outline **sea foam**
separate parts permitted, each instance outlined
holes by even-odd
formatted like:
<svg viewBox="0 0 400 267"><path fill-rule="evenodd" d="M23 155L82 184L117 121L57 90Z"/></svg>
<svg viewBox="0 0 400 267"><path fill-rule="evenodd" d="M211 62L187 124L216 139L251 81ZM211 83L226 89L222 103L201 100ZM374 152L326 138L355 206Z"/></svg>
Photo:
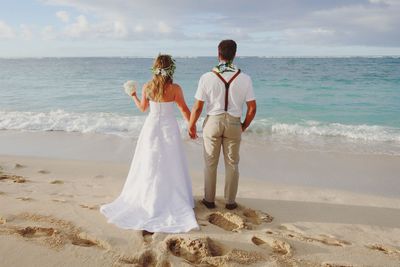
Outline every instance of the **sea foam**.
<svg viewBox="0 0 400 267"><path fill-rule="evenodd" d="M30 112L8 111L0 111L0 129L5 130L45 131L61 131L70 132L93 133L114 134L123 136L136 137L138 136L141 126L144 122L146 116L127 116L111 113L78 113L68 112L61 110L55 110L57 111L43 112Z"/></svg>
<svg viewBox="0 0 400 267"><path fill-rule="evenodd" d="M58 131L88 133L114 134L122 136L137 138L139 133L147 115L136 116L132 116L115 113L106 113L102 112L90 113L79 113L69 112L62 110L54 110L56 111L43 112L0 111L0 130L46 131ZM303 138L324 137L328 138L332 137L336 137L363 142L389 142L400 144L400 129L390 127L371 125L348 125L337 123L323 123L316 121L304 121L296 123L286 123L274 121L273 119L256 119L246 133L249 136L255 137L253 141L262 142L273 136L279 136L284 138L286 136L295 136ZM181 129L183 135L187 127L182 119L178 117L178 121ZM252 137L245 140L251 141ZM200 125L197 129L201 130Z"/></svg>

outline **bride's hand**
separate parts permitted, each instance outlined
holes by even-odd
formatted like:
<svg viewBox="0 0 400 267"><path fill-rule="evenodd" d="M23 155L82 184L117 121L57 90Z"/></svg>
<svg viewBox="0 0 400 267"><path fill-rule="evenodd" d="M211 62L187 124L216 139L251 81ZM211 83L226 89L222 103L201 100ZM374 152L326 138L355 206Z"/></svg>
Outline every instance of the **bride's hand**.
<svg viewBox="0 0 400 267"><path fill-rule="evenodd" d="M136 93L138 84L137 83L136 81L130 80L128 81L126 81L123 86L126 94L130 95L128 96L132 96Z"/></svg>
<svg viewBox="0 0 400 267"><path fill-rule="evenodd" d="M196 131L196 125L194 125L188 129L189 135L191 139L196 139L198 137Z"/></svg>

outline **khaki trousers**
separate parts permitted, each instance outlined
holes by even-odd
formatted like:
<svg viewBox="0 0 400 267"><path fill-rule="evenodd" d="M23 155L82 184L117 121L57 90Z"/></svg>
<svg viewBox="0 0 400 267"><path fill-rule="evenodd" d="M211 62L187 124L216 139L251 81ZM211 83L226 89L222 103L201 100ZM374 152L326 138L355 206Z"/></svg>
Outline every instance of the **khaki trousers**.
<svg viewBox="0 0 400 267"><path fill-rule="evenodd" d="M238 167L239 159L239 152L242 130L240 119L240 117L234 117L227 113L225 113L218 115L208 115L204 121L203 125L204 153L205 167L204 171L205 181L205 200L209 202L214 202L216 191L216 182L217 168L220 155L221 146L222 147L224 156L225 166L225 180L224 197L226 203L231 204L235 202L238 187L239 171Z"/></svg>

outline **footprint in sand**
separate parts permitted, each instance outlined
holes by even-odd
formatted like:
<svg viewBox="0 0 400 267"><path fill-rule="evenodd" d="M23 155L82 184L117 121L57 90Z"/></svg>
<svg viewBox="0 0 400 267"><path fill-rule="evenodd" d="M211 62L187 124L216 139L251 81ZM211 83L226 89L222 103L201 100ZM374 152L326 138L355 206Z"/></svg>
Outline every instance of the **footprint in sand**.
<svg viewBox="0 0 400 267"><path fill-rule="evenodd" d="M270 223L273 221L273 217L270 215L261 211L254 210L250 208L245 208L242 212L243 214L246 218L248 220L252 223L258 225L259 225L262 223Z"/></svg>
<svg viewBox="0 0 400 267"><path fill-rule="evenodd" d="M240 230L241 229L245 228L245 222L243 218L236 214L229 212L221 212L217 211L219 212L214 212L209 215L208 220L211 224L215 225L227 231L231 231L236 232Z"/></svg>
<svg viewBox="0 0 400 267"><path fill-rule="evenodd" d="M156 255L153 251L149 250L144 251L144 252L132 257L128 256L122 256L117 260L121 263L128 264L132 264L136 266L150 267L154 267L158 266L163 267L168 267L172 265L169 262L165 260L159 263L158 263Z"/></svg>
<svg viewBox="0 0 400 267"><path fill-rule="evenodd" d="M339 239L332 235L322 234L317 235L313 236L308 236L301 233L293 230L289 230L286 226L282 225L281 224L280 229L283 230L279 233L281 234L287 238L294 239L301 241L310 242L315 242L330 246L345 247L343 246L351 245L351 243L345 240L343 240Z"/></svg>
<svg viewBox="0 0 400 267"><path fill-rule="evenodd" d="M199 222L200 221L208 222L221 228L227 231L239 232L242 229L248 229L250 230L264 223L269 223L273 221L273 217L267 213L249 208L239 205L236 209L232 211L228 211L222 208L222 201L217 200L217 207L216 211L210 213L210 211L206 209L200 200L196 206L197 211L196 214L204 214L207 216L203 217L202 215L198 217ZM202 222L201 226L207 226L208 224Z"/></svg>
<svg viewBox="0 0 400 267"><path fill-rule="evenodd" d="M267 250L271 250L272 253L277 254L281 256L290 256L293 254L293 250L290 244L285 241L278 239L272 238L270 237L260 238L256 236L253 236L251 240L254 244L262 248Z"/></svg>
<svg viewBox="0 0 400 267"><path fill-rule="evenodd" d="M80 204L80 207L85 208L92 210L99 210L99 206L97 205L90 205Z"/></svg>
<svg viewBox="0 0 400 267"><path fill-rule="evenodd" d="M14 169L17 169L24 168L27 166L17 163L14 165Z"/></svg>
<svg viewBox="0 0 400 267"><path fill-rule="evenodd" d="M148 244L149 243L151 243L153 239L152 237L154 233L152 232L148 232L150 231L143 230L142 233L143 238L144 242Z"/></svg>
<svg viewBox="0 0 400 267"><path fill-rule="evenodd" d="M0 174L0 180L9 180L14 182L15 183L23 183L27 182L27 178L26 180L24 177L16 175L2 174Z"/></svg>
<svg viewBox="0 0 400 267"><path fill-rule="evenodd" d="M166 239L165 244L167 248L174 256L179 257L195 265L201 264L216 266L229 266L229 263L250 264L265 260L264 256L257 252L252 252L236 249L229 249L217 243L209 237L193 239L187 239L176 237Z"/></svg>
<svg viewBox="0 0 400 267"><path fill-rule="evenodd" d="M94 246L100 248L108 250L112 247L111 246L110 244L104 240L99 239L86 232L82 231L78 233L73 235L71 239L71 243L74 245L81 246L90 247Z"/></svg>
<svg viewBox="0 0 400 267"><path fill-rule="evenodd" d="M344 246L351 245L351 243L345 240L343 240L339 239L332 235L329 235L321 234L316 237L311 237L309 238L313 241L320 242L323 244L331 246L338 246L342 247Z"/></svg>
<svg viewBox="0 0 400 267"><path fill-rule="evenodd" d="M83 231L72 223L52 216L48 216L24 212L13 216L13 219L3 224L0 224L0 234L16 235L49 247L51 248L58 249L63 247L68 244L85 247L96 247L104 249L109 249L110 245L105 241L98 239ZM24 226L20 224L26 224Z"/></svg>
<svg viewBox="0 0 400 267"><path fill-rule="evenodd" d="M297 239L297 240L309 242L316 242L324 244L324 245L333 246L343 247L347 245L351 245L351 243L347 241L338 239L334 237L335 236L321 234L316 236L307 236L297 233L290 233L286 235L289 238Z"/></svg>
<svg viewBox="0 0 400 267"><path fill-rule="evenodd" d="M36 171L41 174L49 174L50 172L50 171L43 169Z"/></svg>
<svg viewBox="0 0 400 267"><path fill-rule="evenodd" d="M88 237L86 233L81 232L81 233L75 235L71 238L71 242L73 245L85 247L90 247L98 245L98 243L95 239Z"/></svg>
<svg viewBox="0 0 400 267"><path fill-rule="evenodd" d="M50 184L64 184L64 181L60 180L54 180L50 181Z"/></svg>
<svg viewBox="0 0 400 267"><path fill-rule="evenodd" d="M171 238L167 240L166 239L165 244L168 250L175 256L180 257L194 264L200 264L203 258L209 257L213 257L222 256L222 248L215 243L214 241L209 238L200 238L192 240L188 239L178 238Z"/></svg>
<svg viewBox="0 0 400 267"><path fill-rule="evenodd" d="M68 201L64 199L50 199L55 202L65 203Z"/></svg>
<svg viewBox="0 0 400 267"><path fill-rule="evenodd" d="M19 197L15 198L23 201L32 201L33 199L29 197Z"/></svg>
<svg viewBox="0 0 400 267"><path fill-rule="evenodd" d="M55 232L55 228L39 227L36 226L32 227L29 226L24 228L18 229L15 232L24 237L29 237L29 238L45 236L51 236Z"/></svg>
<svg viewBox="0 0 400 267"><path fill-rule="evenodd" d="M347 263L343 263L337 262L339 263L331 262L324 262L323 264L322 262L322 267L354 267L354 265Z"/></svg>
<svg viewBox="0 0 400 267"><path fill-rule="evenodd" d="M380 244L369 244L371 245L366 245L366 247L372 250L378 251L388 255L400 256L400 249L397 248L392 246Z"/></svg>
<svg viewBox="0 0 400 267"><path fill-rule="evenodd" d="M161 261L157 267L171 267L172 265L169 261L164 259L164 260Z"/></svg>

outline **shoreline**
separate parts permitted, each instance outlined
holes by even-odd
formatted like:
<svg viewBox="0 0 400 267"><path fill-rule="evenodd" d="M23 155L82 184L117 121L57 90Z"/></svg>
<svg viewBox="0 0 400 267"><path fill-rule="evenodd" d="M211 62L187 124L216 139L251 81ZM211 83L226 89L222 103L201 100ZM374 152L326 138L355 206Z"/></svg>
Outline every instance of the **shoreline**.
<svg viewBox="0 0 400 267"><path fill-rule="evenodd" d="M246 177L273 185L284 186L293 186L344 191L360 194L374 195L384 197L396 197L400 195L400 182L397 175L400 171L400 156L367 154L350 154L346 152L307 151L295 146L289 147L274 143L270 143L257 146L247 142L242 142L241 149L241 156L239 168L241 177ZM0 134L0 155L31 157L39 157L51 159L68 160L99 161L124 164L129 165L134 153L136 143L136 139L105 134L54 132L27 132L3 130ZM202 143L201 139L194 141L187 139L183 140L190 171L201 174L203 169ZM218 170L219 180L223 180L224 167L222 153Z"/></svg>
<svg viewBox="0 0 400 267"><path fill-rule="evenodd" d="M274 119L261 114L259 118L254 120L251 126L242 136L243 143L251 145L260 145L277 144L282 147L328 152L343 152L351 154L367 154L400 156L400 128L395 126L363 123L359 124L334 123L314 120L287 122ZM61 109L42 111L0 111L0 128L6 132L28 132L32 133L41 132L55 132L71 134L94 135L110 135L115 137L136 139L140 135L140 130L147 116L143 114L136 113L130 114L122 110L114 112L93 111L81 112L72 112ZM177 116L182 138L186 138L186 124L181 117ZM198 126L202 124L203 116L199 121ZM201 135L200 126L197 134Z"/></svg>
<svg viewBox="0 0 400 267"><path fill-rule="evenodd" d="M371 207L382 208L400 209L400 196L384 196L368 193L361 193L352 191L312 186L301 186L293 184L277 183L249 176L241 176L239 182L238 198L251 199L260 199L272 201L291 201L309 203L348 205ZM129 170L130 162L123 162L101 161L73 159L61 159L32 156L0 155L0 165L4 173L39 177L50 173L49 169L55 169L57 178L69 180L75 175L87 179L99 177L104 178L104 177L113 178L115 182L120 184L121 189ZM189 168L190 174L192 181L193 194L198 198L202 197L203 191L203 175L201 171ZM218 171L217 184L217 196L223 197L224 178L222 173ZM259 194L262 187L263 194ZM116 190L115 195L120 191Z"/></svg>

